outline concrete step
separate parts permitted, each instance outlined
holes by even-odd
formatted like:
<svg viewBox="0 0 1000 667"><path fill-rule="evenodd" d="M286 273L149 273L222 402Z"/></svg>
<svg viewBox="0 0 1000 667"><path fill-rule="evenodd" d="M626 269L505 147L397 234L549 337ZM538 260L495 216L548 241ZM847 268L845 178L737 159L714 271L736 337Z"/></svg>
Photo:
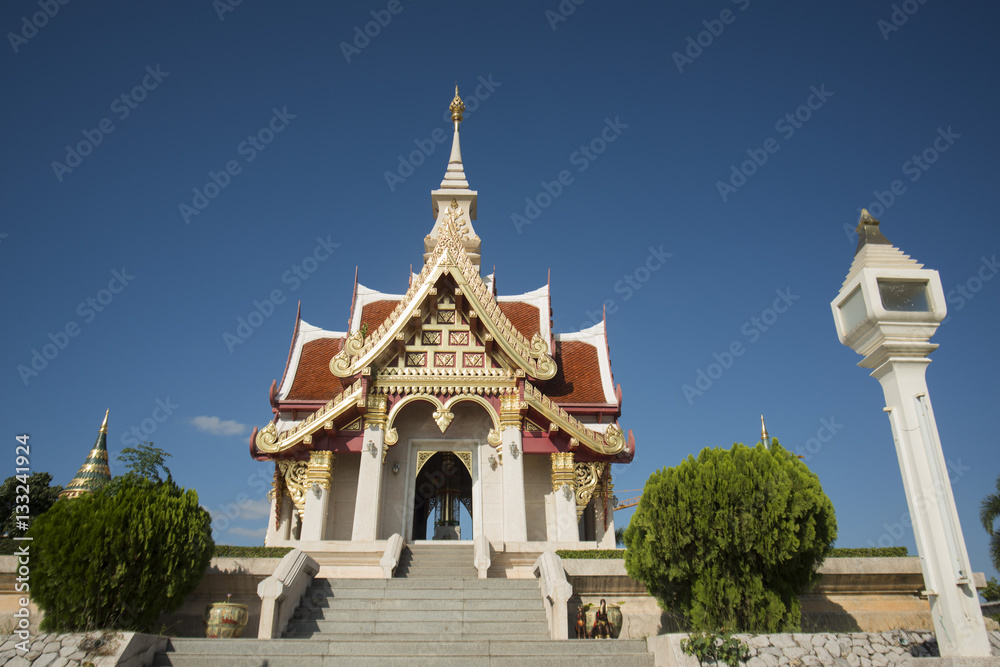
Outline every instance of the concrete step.
<svg viewBox="0 0 1000 667"><path fill-rule="evenodd" d="M624 667L651 667L654 663L643 641L579 641L468 639L462 641L444 640L407 640L368 642L352 638L341 641L321 641L301 639L266 640L221 640L171 639L166 653L159 653L152 664L157 667L219 667L265 665L269 667L361 665L539 665L588 667L612 663Z"/></svg>
<svg viewBox="0 0 1000 667"><path fill-rule="evenodd" d="M306 620L290 622L286 635L299 635L312 633L312 639L327 639L337 635L413 635L438 637L452 634L471 635L515 639L525 634L548 634L547 625L544 620L531 622L527 621L464 620L460 619L441 621L406 620L351 621L353 622Z"/></svg>
<svg viewBox="0 0 1000 667"><path fill-rule="evenodd" d="M529 598L451 599L426 600L388 599L323 599L322 604L308 605L300 605L300 610L304 613L323 614L326 610L337 611L402 610L415 609L497 611L536 609L542 609L540 595Z"/></svg>
<svg viewBox="0 0 1000 667"><path fill-rule="evenodd" d="M332 622L389 621L424 621L428 622L445 621L509 621L546 622L545 610L540 607L535 611L512 607L508 609L498 610L430 609L324 609L311 611L300 617L293 617L292 621L328 621Z"/></svg>
<svg viewBox="0 0 1000 667"><path fill-rule="evenodd" d="M429 588L480 589L490 588L503 589L529 589L537 591L539 587L538 581L534 579L505 579L501 578L483 579L475 577L455 578L448 582L427 582L399 579L315 579L311 585L311 590L329 590L334 592L341 589Z"/></svg>

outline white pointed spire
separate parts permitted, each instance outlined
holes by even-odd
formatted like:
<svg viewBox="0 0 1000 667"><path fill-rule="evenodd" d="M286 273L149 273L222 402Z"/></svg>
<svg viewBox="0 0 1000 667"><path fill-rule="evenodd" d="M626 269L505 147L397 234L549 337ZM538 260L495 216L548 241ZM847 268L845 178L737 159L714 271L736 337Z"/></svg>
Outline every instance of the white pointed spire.
<svg viewBox="0 0 1000 667"><path fill-rule="evenodd" d="M453 143L446 172L438 190L431 191L433 213L436 223L424 241L425 251L423 260L427 261L436 244L441 228L442 220L454 200L463 213L461 220L455 221L462 235L463 244L471 261L478 266L480 261L480 250L481 242L472 225L477 216L477 192L470 189L464 170L461 153L459 133L459 128L466 107L461 99L456 85L455 96L450 106L451 118L454 123Z"/></svg>
<svg viewBox="0 0 1000 667"><path fill-rule="evenodd" d="M450 106L454 128L453 144L446 172L440 186L441 189L453 189L468 190L469 186L465 173L461 155L459 131L459 126L463 118L465 106L459 95L458 87L456 83L455 96Z"/></svg>

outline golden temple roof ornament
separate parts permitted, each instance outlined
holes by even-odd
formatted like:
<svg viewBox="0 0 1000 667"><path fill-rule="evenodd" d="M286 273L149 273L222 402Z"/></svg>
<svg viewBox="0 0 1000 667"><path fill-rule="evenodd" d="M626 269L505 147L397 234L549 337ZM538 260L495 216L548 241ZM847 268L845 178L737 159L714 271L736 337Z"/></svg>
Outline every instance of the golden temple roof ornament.
<svg viewBox="0 0 1000 667"><path fill-rule="evenodd" d="M451 119L456 122L456 129L458 124L463 120L463 114L465 110L465 105L459 95L458 85L456 83L455 90L455 96L449 108L452 113Z"/></svg>
<svg viewBox="0 0 1000 667"><path fill-rule="evenodd" d="M766 428L763 415L761 413L760 417L761 421L761 440L765 447L769 448L770 444L770 440Z"/></svg>

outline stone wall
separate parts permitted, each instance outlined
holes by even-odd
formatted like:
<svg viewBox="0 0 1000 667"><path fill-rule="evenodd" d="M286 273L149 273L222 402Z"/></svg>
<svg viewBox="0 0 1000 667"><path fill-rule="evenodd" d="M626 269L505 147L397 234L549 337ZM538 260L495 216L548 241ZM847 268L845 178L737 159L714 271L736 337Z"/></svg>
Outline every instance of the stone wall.
<svg viewBox="0 0 1000 667"><path fill-rule="evenodd" d="M883 667L898 665L918 667L936 662L927 659L938 656L937 644L931 632L898 630L893 632L836 634L830 633L801 634L735 635L749 645L750 655L746 667ZM699 667L698 659L683 653L679 643L688 635L682 634L670 634L648 638L649 650L654 653L657 666L682 667ZM1000 658L1000 632L994 631L989 634L994 657ZM986 664L997 664L1000 660L983 659Z"/></svg>

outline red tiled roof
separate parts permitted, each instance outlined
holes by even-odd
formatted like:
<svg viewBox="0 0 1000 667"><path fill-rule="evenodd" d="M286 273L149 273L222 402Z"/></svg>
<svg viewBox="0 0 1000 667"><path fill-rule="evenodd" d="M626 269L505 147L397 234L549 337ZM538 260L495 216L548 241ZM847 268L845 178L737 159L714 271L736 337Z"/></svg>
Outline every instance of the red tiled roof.
<svg viewBox="0 0 1000 667"><path fill-rule="evenodd" d="M392 300L381 300L369 303L364 306L361 317L361 325L367 324L367 329L368 335L372 335L379 326L385 321L395 308L399 301Z"/></svg>
<svg viewBox="0 0 1000 667"><path fill-rule="evenodd" d="M288 401L303 400L329 400L351 384L342 384L341 379L333 375L329 366L331 359L340 351L342 339L323 338L306 343L302 350L292 386L284 400Z"/></svg>
<svg viewBox="0 0 1000 667"><path fill-rule="evenodd" d="M540 326L539 309L531 305L519 302L498 302L500 309L522 335L529 340L537 333L540 333Z"/></svg>
<svg viewBox="0 0 1000 667"><path fill-rule="evenodd" d="M602 384L600 366L597 350L594 346L582 341L557 341L555 360L558 366L557 374L544 385L543 393L558 403L593 403L606 404L607 402Z"/></svg>

